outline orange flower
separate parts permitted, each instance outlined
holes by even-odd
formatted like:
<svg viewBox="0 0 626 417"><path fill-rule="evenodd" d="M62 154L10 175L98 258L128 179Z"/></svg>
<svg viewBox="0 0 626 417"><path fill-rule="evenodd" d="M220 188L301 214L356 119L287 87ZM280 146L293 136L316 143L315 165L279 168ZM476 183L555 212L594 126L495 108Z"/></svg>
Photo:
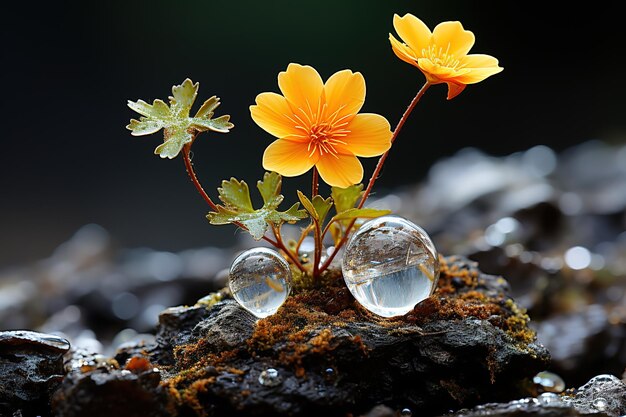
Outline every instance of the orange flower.
<svg viewBox="0 0 626 417"><path fill-rule="evenodd" d="M400 37L406 43L402 43L389 33L389 38L394 53L402 60L420 69L425 76L428 82L435 84L444 83L448 85L448 100L452 99L463 91L467 84L474 84L502 71L504 69L498 66L498 60L492 56L481 54L468 55L469 51L474 44L475 38L473 33L464 29L461 23L457 21L449 21L438 24L432 32L419 18L407 13L402 17L394 15L393 25Z"/></svg>
<svg viewBox="0 0 626 417"><path fill-rule="evenodd" d="M357 157L371 157L381 155L391 147L390 123L380 115L367 113L357 114L364 103L366 90L364 78L360 73L347 70L340 71L331 76L324 84L319 74L313 67L291 63L286 70L278 74L278 85L283 95L267 92L259 94L256 98L256 105L250 106L251 116L258 126L279 139L269 145L263 156L263 168L288 177L301 175L315 166L323 180L330 185L344 188L362 182L363 168Z"/></svg>

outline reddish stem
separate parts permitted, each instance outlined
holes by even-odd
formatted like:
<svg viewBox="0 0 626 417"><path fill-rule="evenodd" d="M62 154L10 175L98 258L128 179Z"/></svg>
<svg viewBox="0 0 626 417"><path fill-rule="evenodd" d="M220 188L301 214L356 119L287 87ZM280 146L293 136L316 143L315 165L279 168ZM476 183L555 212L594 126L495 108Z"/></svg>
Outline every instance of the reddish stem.
<svg viewBox="0 0 626 417"><path fill-rule="evenodd" d="M317 195L318 195L319 191L319 186L318 173L317 169L314 165L313 167L312 174L312 194L311 199Z"/></svg>
<svg viewBox="0 0 626 417"><path fill-rule="evenodd" d="M211 208L212 210L217 212L218 208L217 206L210 197L205 191L199 181L193 167L190 157L190 153L191 143L184 145L183 150L183 158L187 172L192 182L196 188L199 193ZM274 246L278 248L283 249L284 245L280 246L277 242L266 236L263 236L263 239ZM238 222L232 222L237 226L247 231L248 229L242 224Z"/></svg>
<svg viewBox="0 0 626 417"><path fill-rule="evenodd" d="M415 107L427 90L432 84L427 81L425 83L417 93L403 114L392 134L391 141L392 145L396 139L405 123ZM362 208L365 202L371 193L373 186L379 175L383 165L389 153L389 149L381 156L373 173L366 189L362 196L357 208ZM343 237L329 256L319 270L319 274L328 268L341 247L345 244L348 239L349 233L357 219L355 217L349 224L346 229Z"/></svg>

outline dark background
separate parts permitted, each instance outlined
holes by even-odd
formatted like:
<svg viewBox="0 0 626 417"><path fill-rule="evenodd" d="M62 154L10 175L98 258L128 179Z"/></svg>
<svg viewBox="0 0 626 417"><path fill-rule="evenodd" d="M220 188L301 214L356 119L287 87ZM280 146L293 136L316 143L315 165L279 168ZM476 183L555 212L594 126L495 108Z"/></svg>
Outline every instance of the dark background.
<svg viewBox="0 0 626 417"><path fill-rule="evenodd" d="M445 101L445 86L432 87L411 117L391 154L377 186L378 192L421 182L433 162L471 145L493 155L504 155L542 143L558 150L592 139L623 141L626 132L624 71L626 31L621 13L607 2L583 2L579 9L566 2L344 0L284 1L185 1L49 3L14 2L2 10L2 72L3 86L0 170L0 266L18 265L45 257L83 225L95 222L109 231L119 246L175 250L206 245L229 246L235 237L234 227L209 227L204 216L208 210L188 179L181 159L163 160L152 154L163 136L132 137L124 127L135 114L126 107L126 100L167 98L171 87L188 77L200 83L199 102L215 94L223 99L218 114L230 114L236 127L229 135L205 134L194 145L194 161L199 176L212 196L221 179L236 176L253 185L262 174L261 154L272 138L250 120L248 107L260 91L278 91L276 76L291 62L313 65L324 78L345 67L364 73L368 90L364 111L381 113L394 125L423 81L421 73L393 56L388 40L393 14L415 13L431 28L443 20L459 20L477 36L472 52L497 56L505 71L469 88L453 101ZM308 177L286 183L287 202L294 202L294 187L308 187ZM375 159L364 160L366 174L371 173Z"/></svg>

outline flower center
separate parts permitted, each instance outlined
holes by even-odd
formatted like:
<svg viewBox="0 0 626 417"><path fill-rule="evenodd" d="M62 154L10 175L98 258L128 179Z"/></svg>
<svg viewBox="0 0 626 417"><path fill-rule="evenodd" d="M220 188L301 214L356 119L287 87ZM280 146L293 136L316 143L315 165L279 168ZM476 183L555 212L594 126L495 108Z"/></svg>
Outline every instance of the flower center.
<svg viewBox="0 0 626 417"><path fill-rule="evenodd" d="M346 145L345 138L350 132L346 127L353 116L354 115L350 114L339 117L339 113L344 106L341 107L331 114L327 114L327 104L318 105L317 111L313 111L309 105L307 110L299 108L297 113L293 114L292 120L296 123L296 128L303 133L297 136L308 141L307 149L310 158L317 153L321 156L328 154L338 158L337 145Z"/></svg>
<svg viewBox="0 0 626 417"><path fill-rule="evenodd" d="M436 65L453 69L457 70L463 67L458 59L456 59L454 55L449 53L450 45L449 43L444 51L443 47L432 44L427 48L423 48L421 52L422 56L428 59Z"/></svg>

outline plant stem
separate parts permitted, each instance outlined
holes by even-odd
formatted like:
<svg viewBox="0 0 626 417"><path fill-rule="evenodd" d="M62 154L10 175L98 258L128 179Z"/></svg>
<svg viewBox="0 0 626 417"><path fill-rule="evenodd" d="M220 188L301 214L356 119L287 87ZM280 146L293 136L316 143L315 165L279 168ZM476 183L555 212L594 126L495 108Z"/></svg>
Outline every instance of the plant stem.
<svg viewBox="0 0 626 417"><path fill-rule="evenodd" d="M430 82L426 81L411 102L399 121L391 137L391 145L394 142L412 111L421 98L432 84ZM371 193L373 186L379 175L383 165L388 155L390 150L387 150L380 158L374 171L370 179L367 187L357 207L362 208L365 202ZM349 227L346 233L351 229Z"/></svg>
<svg viewBox="0 0 626 417"><path fill-rule="evenodd" d="M392 134L391 141L391 145L395 141L406 121L421 98L432 84L428 81L423 85L412 100L402 116ZM380 158L374 171L370 179L367 187L361 198L357 208L362 208L365 202L371 193L373 186L379 175L383 165L388 155L390 150L387 150ZM329 267L341 247L345 244L348 239L349 234L356 221L356 217L349 224L346 229L343 237L318 271L321 273Z"/></svg>
<svg viewBox="0 0 626 417"><path fill-rule="evenodd" d="M191 143L184 145L183 150L183 158L187 172L192 182L196 188L199 193L211 208L212 210L217 211L218 209L216 205L205 191L199 181L196 175L191 161L190 156Z"/></svg>
<svg viewBox="0 0 626 417"><path fill-rule="evenodd" d="M319 186L318 173L317 169L314 165L312 171L312 192L311 199L317 195L318 195L319 191Z"/></svg>
<svg viewBox="0 0 626 417"><path fill-rule="evenodd" d="M186 144L183 148L183 159L185 164L186 170L192 182L196 188L199 193L207 203L213 211L218 211L217 205L213 201L210 197L205 191L200 183L194 170L193 165L191 161L190 154L191 143ZM278 242L271 239L266 236L263 236L263 239L274 246L281 249L284 248L284 245L280 246ZM237 226L247 231L248 229L242 224L238 222L232 222Z"/></svg>
<svg viewBox="0 0 626 417"><path fill-rule="evenodd" d="M298 259L297 255L287 248L282 239L280 231L277 226L272 224L271 227L275 237L276 237L276 243L274 243L274 246L282 250L290 259L298 269L304 273L307 272L305 268Z"/></svg>

